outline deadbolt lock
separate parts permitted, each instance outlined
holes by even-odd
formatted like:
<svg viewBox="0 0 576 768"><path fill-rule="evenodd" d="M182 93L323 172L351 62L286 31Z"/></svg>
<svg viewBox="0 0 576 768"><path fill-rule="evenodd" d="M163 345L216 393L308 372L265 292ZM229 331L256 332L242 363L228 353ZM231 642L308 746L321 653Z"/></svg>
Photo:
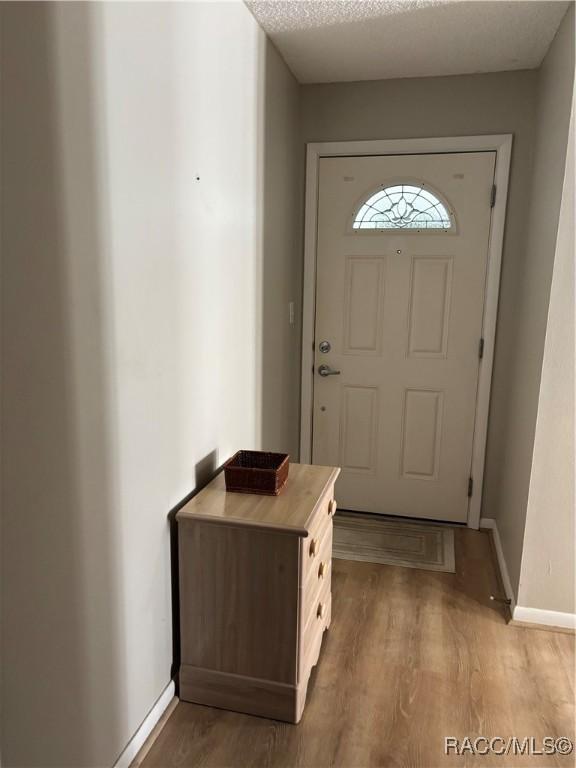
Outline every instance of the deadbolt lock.
<svg viewBox="0 0 576 768"><path fill-rule="evenodd" d="M329 342L325 340L320 342L319 347L319 351L322 353L326 353L330 352L331 348L331 346Z"/></svg>

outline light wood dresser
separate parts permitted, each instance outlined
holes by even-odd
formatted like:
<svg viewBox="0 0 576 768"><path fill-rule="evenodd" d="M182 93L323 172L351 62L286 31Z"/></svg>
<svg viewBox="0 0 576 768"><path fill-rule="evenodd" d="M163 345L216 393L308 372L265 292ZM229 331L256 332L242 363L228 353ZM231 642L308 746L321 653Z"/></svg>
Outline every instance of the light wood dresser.
<svg viewBox="0 0 576 768"><path fill-rule="evenodd" d="M287 485L279 497L226 492L223 472L178 512L181 644L180 699L187 701L298 723L302 715L310 673L318 659L324 630L329 627L331 619L331 580L332 518L335 512L334 487L339 468L291 464Z"/></svg>

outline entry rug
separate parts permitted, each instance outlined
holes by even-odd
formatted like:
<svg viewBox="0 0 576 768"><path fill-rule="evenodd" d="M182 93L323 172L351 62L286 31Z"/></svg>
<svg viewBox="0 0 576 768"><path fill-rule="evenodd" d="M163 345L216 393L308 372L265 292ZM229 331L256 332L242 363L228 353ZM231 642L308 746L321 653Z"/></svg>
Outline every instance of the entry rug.
<svg viewBox="0 0 576 768"><path fill-rule="evenodd" d="M455 572L454 531L451 527L432 524L400 521L375 515L346 512L337 512L334 519L333 550L333 558L378 563L442 572Z"/></svg>

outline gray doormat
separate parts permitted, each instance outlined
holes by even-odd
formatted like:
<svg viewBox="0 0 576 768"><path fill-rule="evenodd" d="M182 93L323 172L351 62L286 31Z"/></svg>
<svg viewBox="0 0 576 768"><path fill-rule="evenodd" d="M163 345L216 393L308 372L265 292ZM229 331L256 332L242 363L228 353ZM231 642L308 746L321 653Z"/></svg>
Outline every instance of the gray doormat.
<svg viewBox="0 0 576 768"><path fill-rule="evenodd" d="M454 531L451 527L432 524L400 521L375 515L346 512L337 512L334 519L333 558L379 563L433 571L455 572Z"/></svg>

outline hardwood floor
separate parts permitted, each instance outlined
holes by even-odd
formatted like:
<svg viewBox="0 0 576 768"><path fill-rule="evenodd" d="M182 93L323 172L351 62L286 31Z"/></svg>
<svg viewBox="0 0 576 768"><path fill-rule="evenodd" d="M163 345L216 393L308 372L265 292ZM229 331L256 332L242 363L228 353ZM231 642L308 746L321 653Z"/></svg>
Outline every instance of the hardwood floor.
<svg viewBox="0 0 576 768"><path fill-rule="evenodd" d="M320 660L309 685L307 704L301 723L297 726L180 702L141 764L142 768L307 767L341 766L345 768L383 767L497 766L574 766L574 756L444 755L444 737L523 737L566 736L574 740L574 637L568 634L506 625L504 608L488 600L491 593L501 594L492 559L488 533L456 530L456 574L414 570L400 567L333 560L333 620L325 638Z"/></svg>

